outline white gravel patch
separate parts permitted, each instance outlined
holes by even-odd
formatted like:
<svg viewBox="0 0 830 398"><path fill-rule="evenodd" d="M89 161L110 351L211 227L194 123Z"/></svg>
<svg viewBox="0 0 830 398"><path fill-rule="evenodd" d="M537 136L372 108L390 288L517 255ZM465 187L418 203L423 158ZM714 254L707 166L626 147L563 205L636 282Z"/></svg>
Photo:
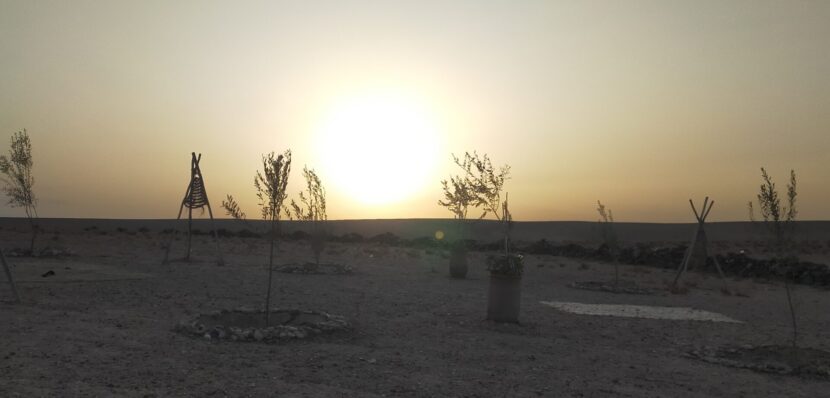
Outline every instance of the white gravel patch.
<svg viewBox="0 0 830 398"><path fill-rule="evenodd" d="M721 314L687 307L668 307L635 305L613 304L590 304L570 302L557 302L541 301L540 303L565 312L584 315L609 316L652 319L677 320L707 321L716 322L738 323L742 322Z"/></svg>

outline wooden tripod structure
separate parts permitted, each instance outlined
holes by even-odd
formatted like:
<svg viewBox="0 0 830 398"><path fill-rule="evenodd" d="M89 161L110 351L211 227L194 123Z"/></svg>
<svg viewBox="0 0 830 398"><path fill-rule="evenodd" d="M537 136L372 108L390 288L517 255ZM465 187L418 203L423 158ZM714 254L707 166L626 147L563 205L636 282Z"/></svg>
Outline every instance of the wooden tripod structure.
<svg viewBox="0 0 830 398"><path fill-rule="evenodd" d="M708 196L704 199L703 206L699 213L691 199L688 199L697 221L697 226L693 237L682 262L679 267L675 278L672 286L676 286L682 274L689 269L695 266L705 266L708 258L708 243L704 225L707 218L715 201L710 202ZM721 278L724 283L724 289L726 289L726 280L717 258L713 256L714 263Z"/></svg>
<svg viewBox="0 0 830 398"><path fill-rule="evenodd" d="M192 245L192 217L193 209L201 209L207 207L211 222L216 248L219 265L223 265L224 262L212 211L206 191L203 177L199 165L201 154L197 155L193 151L191 161L191 175L190 182L180 206L177 221L181 219L184 209L187 208L188 215L187 245L184 260L189 262L190 258ZM167 246L163 263L168 264L169 255L173 240L172 234Z"/></svg>
<svg viewBox="0 0 830 398"><path fill-rule="evenodd" d="M0 261L1 261L13 295L14 297L14 302L19 303L20 299L13 277L7 261L5 255L0 250Z"/></svg>

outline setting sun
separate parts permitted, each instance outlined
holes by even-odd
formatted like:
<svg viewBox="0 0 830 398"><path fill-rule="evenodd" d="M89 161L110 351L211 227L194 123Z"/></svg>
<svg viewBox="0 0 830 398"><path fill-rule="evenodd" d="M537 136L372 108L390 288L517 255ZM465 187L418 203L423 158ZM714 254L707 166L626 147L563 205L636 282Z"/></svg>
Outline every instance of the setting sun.
<svg viewBox="0 0 830 398"><path fill-rule="evenodd" d="M348 97L335 104L322 117L316 138L322 170L329 178L334 189L340 190L350 197L365 204L390 204L404 199L421 190L428 184L434 184L437 161L441 153L441 147L439 127L426 107L416 100L400 95L385 93L359 95Z"/></svg>

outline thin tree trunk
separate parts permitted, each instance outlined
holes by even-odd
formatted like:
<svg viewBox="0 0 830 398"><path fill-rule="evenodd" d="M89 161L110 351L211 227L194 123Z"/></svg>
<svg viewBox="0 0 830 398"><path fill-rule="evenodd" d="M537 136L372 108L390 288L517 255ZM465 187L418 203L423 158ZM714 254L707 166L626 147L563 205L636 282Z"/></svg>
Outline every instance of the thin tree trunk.
<svg viewBox="0 0 830 398"><path fill-rule="evenodd" d="M185 257L185 261L190 261L191 250L192 238L192 208L188 206L188 227L187 244Z"/></svg>
<svg viewBox="0 0 830 398"><path fill-rule="evenodd" d="M785 277L785 289L788 303L790 311L793 330L792 344L793 348L797 348L797 343L798 331L796 318L795 311L793 303L792 298L791 288L789 280Z"/></svg>
<svg viewBox="0 0 830 398"><path fill-rule="evenodd" d="M268 276L268 283L266 296L265 309L265 326L269 328L270 305L270 301L272 285L272 274L274 253L275 241L275 221L273 213L271 217L270 251L269 255Z"/></svg>
<svg viewBox="0 0 830 398"><path fill-rule="evenodd" d="M34 251L37 234L37 231L36 226L33 226L32 237L30 243L30 247L29 252L33 255L34 255Z"/></svg>
<svg viewBox="0 0 830 398"><path fill-rule="evenodd" d="M786 240L783 235L779 235L777 243L776 254L778 258L778 261L784 263L787 267L784 274L784 279L785 289L788 305L790 311L792 327L792 346L794 350L797 356L797 342L798 332L795 308L792 298L792 289L789 278L793 275L792 270L793 265L790 261L788 256L791 252Z"/></svg>
<svg viewBox="0 0 830 398"><path fill-rule="evenodd" d="M324 236L323 236L319 226L317 226L318 221L312 219L312 232L311 241L312 249L315 259L315 267L319 268L323 245Z"/></svg>
<svg viewBox="0 0 830 398"><path fill-rule="evenodd" d="M0 250L0 262L1 260L5 271L5 273L9 283L14 297L15 303L20 303L20 297L15 283L9 266L4 254Z"/></svg>
<svg viewBox="0 0 830 398"><path fill-rule="evenodd" d="M30 255L34 255L34 251L38 228L34 220L33 216L28 209L26 212L32 231L32 235L30 243L30 247L29 249Z"/></svg>

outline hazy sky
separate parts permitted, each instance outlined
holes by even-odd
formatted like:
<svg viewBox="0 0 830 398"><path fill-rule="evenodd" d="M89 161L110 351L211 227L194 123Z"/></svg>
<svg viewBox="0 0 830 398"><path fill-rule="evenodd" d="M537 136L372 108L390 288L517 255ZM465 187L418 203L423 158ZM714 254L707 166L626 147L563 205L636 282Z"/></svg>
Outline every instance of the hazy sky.
<svg viewBox="0 0 830 398"><path fill-rule="evenodd" d="M621 221L692 221L687 199L715 198L712 220L746 220L746 203L757 191L764 165L783 189L790 167L798 172L801 219L830 219L830 1L571 1L334 1L260 2L158 1L0 1L0 151L7 152L9 135L26 127L33 142L41 217L174 218L188 181L190 151L201 152L207 188L216 209L226 193L235 195L249 214L256 214L252 177L264 152L293 149L292 197L302 188L302 165L316 168L328 188L329 218L402 218L451 216L435 202L441 198L440 180L454 171L449 154L472 150L486 152L497 163L510 163L513 177L507 185L514 217L520 220L596 220L596 199L602 199ZM358 196L368 193L381 199L371 203ZM3 206L0 215L23 214Z"/></svg>

